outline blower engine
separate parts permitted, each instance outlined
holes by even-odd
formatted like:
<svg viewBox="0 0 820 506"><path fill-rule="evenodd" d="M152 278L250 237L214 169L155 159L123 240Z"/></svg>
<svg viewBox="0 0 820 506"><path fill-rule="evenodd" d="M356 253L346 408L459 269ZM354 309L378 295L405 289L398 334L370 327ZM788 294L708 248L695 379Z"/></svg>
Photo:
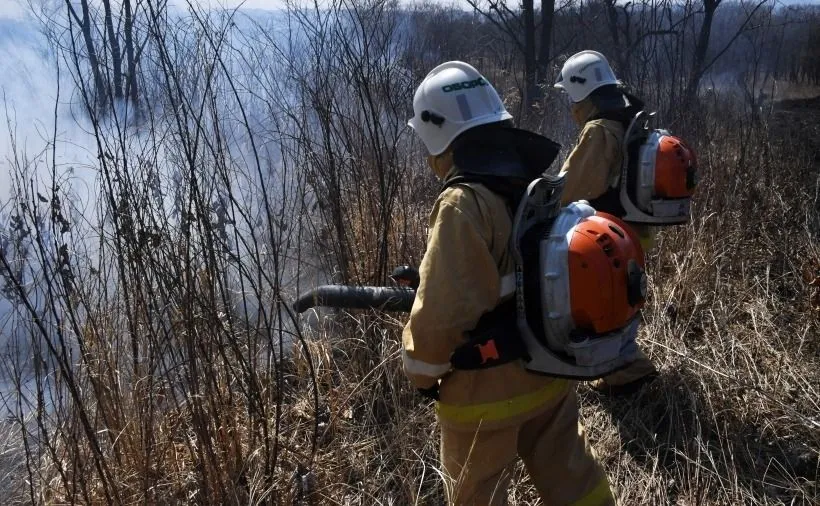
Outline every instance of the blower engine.
<svg viewBox="0 0 820 506"><path fill-rule="evenodd" d="M625 212L623 221L651 225L671 225L685 223L690 219L690 206L697 182L697 161L694 151L679 138L662 129L650 129L647 125L651 116L642 111L638 113L628 126L624 139L625 157L622 165L620 191L620 202Z"/></svg>
<svg viewBox="0 0 820 506"><path fill-rule="evenodd" d="M635 342L640 312L646 293L643 250L633 231L616 217L596 211L585 202L576 202L560 209L560 195L564 179L539 178L530 184L518 207L513 227L513 239L516 268L514 285L516 326L527 353L526 367L532 371L555 376L589 379L601 377L632 362L637 352ZM502 297L511 292L509 283L502 283Z"/></svg>

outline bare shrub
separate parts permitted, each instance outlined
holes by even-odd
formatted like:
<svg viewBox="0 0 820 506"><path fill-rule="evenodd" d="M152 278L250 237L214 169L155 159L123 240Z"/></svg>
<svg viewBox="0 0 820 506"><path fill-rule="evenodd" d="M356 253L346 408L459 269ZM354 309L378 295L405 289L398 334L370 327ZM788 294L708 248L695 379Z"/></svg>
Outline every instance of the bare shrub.
<svg viewBox="0 0 820 506"><path fill-rule="evenodd" d="M400 263L418 264L424 251L427 213L438 189L407 127L414 86L434 64L457 57L479 65L515 111L523 110L523 61L514 46L486 18L440 7L402 8L393 2L340 0L321 7L289 4L283 14L251 17L237 12L167 11L162 3L141 2L140 122L112 100L101 106L82 50L60 44L60 71L72 73L83 118L96 146L93 204L87 208L75 189L73 176L54 156L60 118L54 117L54 137L42 156L31 157L17 144L11 157L14 185L0 237L0 294L12 308L0 368L10 386L1 399L8 413L0 434L0 489L10 501L34 503L367 504L441 504L434 409L416 396L402 376L399 356L402 315L367 312L333 314L309 329L288 307L293 295L317 282L386 283L391 268ZM643 343L662 373L656 384L629 399L606 399L582 386L582 417L620 499L624 504L811 504L816 502L820 427L817 295L820 223L816 90L778 80L806 62L781 57L784 44L808 55L809 31L778 10L722 3L713 20L718 33L698 72L713 62L692 107L683 108L701 14L694 3L591 4L558 5L552 38L555 55L586 47L617 50L628 80L660 113L663 122L695 145L702 170L692 223L663 231L650 261L650 302L644 314ZM575 133L564 100L546 85L523 125L540 130L570 147ZM519 469L510 498L512 505L537 504L535 491ZM615 8L614 29L582 30L596 19L609 20ZM725 46L736 66L718 57ZM742 77L721 81L724 69ZM781 90L761 100L760 90Z"/></svg>

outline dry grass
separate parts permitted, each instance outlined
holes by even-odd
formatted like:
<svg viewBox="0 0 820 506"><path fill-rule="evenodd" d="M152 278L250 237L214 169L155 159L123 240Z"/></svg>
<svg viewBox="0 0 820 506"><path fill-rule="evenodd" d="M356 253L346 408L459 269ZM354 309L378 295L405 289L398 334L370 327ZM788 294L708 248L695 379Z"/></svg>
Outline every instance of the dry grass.
<svg viewBox="0 0 820 506"><path fill-rule="evenodd" d="M643 346L660 369L660 379L636 395L625 398L606 398L581 385L582 416L622 504L816 504L820 499L817 483L820 457L820 314L812 304L813 289L804 275L820 263L818 200L818 164L816 146L791 137L782 127L784 110L752 132L740 127L745 118L724 113L701 124L699 152L703 167L695 219L686 227L664 231L651 261L651 295L641 336ZM437 437L432 410L411 393L399 372L399 331L404 320L371 314L323 328L312 344L318 367L325 414L318 455L312 470L313 501L318 504L440 504L442 486L436 470ZM510 496L512 505L537 504L537 497L520 467Z"/></svg>
<svg viewBox="0 0 820 506"><path fill-rule="evenodd" d="M115 329L122 325L99 315L97 328L81 332L89 356L69 379L81 387L83 406L65 397L42 423L12 419L2 439L0 488L10 502L160 504L442 504L444 491L437 466L438 437L432 407L416 395L402 375L399 354L404 315L365 313L324 319L290 355L280 355L274 333L261 341L239 322L228 325L213 301L193 300L187 321L142 343L149 350L172 344L180 355L173 368L145 370L142 363L131 372ZM660 369L660 379L631 398L606 398L581 385L582 417L622 504L728 505L741 504L817 504L820 461L820 320L813 283L820 261L818 125L805 103L783 103L772 117L747 116L717 102L685 135L697 141L703 173L693 220L688 226L664 231L650 260L650 298L641 335L643 346ZM408 213L394 222L391 248L413 250L418 259L425 244L421 199L407 187ZM538 504L537 496L519 466L510 495L511 505ZM361 221L356 243L368 257L366 222ZM99 445L106 471L93 468L94 445ZM86 435L78 414L88 414L96 439ZM268 346L277 351L272 363L258 358Z"/></svg>
<svg viewBox="0 0 820 506"><path fill-rule="evenodd" d="M400 334L406 315L356 313L325 318L302 340L287 308L289 282L306 280L307 265L318 260L325 278L381 283L395 264L420 262L425 244L426 215L437 188L403 125L416 80L396 65L389 32L365 30L371 38L351 46L348 32L319 33L315 68L297 51L267 71L277 75L302 70L289 83L304 93L297 107L284 99L271 110L283 114L267 141L281 146L282 187L267 185L266 156L253 155L261 174L236 181L239 166L222 134L248 122L222 116L242 100L217 92L234 88L227 71L203 97L168 83L162 95L170 106L146 135L171 153L198 153L186 163L157 157L154 147L132 147L128 138L101 128L99 225L102 236L98 255L78 247L84 241L64 236L64 228L79 234L56 177L49 189L29 184L28 162L16 161L16 189L20 240L1 253L4 295L16 295L15 339L0 359L0 371L18 383L1 397L10 417L0 429L0 495L3 503L82 504L442 504L444 491L437 466L438 438L432 407L411 389L399 366ZM810 504L820 502L817 485L820 450L820 281L820 178L820 102L795 89L771 116L769 107L745 112L713 93L693 121L669 125L697 146L703 174L693 221L687 226L664 231L650 261L651 295L641 335L643 345L661 371L660 379L634 397L610 400L580 386L583 419L622 504ZM524 122L567 144L576 134L554 90L547 92L540 110ZM180 179L164 182L180 205L180 214L169 213L162 198L147 195L156 186L153 167L170 164ZM48 273L40 293L23 287L14 258L33 235L27 268ZM512 505L537 504L537 496L519 467L510 496ZM511 72L490 76L515 109L519 83ZM43 295L48 311L24 303ZM290 95L272 87L265 96L277 100ZM61 239L42 239L42 226ZM166 55L167 39L152 42ZM192 121L208 133L191 135ZM664 95L664 83L657 82L654 97ZM274 52L257 46L265 61ZM219 51L203 41L205 53Z"/></svg>

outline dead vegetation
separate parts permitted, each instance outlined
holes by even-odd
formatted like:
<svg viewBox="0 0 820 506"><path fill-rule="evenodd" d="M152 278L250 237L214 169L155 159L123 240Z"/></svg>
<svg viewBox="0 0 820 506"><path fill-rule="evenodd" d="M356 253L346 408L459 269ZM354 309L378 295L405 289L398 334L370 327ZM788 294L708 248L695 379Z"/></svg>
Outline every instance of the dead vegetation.
<svg viewBox="0 0 820 506"><path fill-rule="evenodd" d="M71 192L71 177L48 153L33 160L14 152L15 197L2 210L12 218L0 235L2 295L13 303L2 360L7 417L0 433L0 488L6 503L81 504L442 504L443 492L437 462L437 434L432 406L415 395L401 373L398 344L405 315L372 313L334 314L308 325L288 308L296 292L323 280L382 284L393 265L419 262L425 243L426 213L438 189L418 147L404 129L415 83L442 58L478 61L524 122L569 145L575 135L564 104L548 88L533 109L523 108L518 50L481 18L433 6L408 12L386 2L342 2L325 10L290 9L284 19L248 20L233 13L207 16L193 9L180 18L153 10L136 30L147 37L140 61L140 122L117 106L103 114L83 55L62 46L97 145L98 199L92 209L83 208ZM640 70L634 82L658 108L665 124L694 143L702 166L693 222L661 233L657 250L650 257L650 298L641 335L645 348L661 369L660 379L634 397L610 400L580 386L583 419L622 504L814 504L820 501L820 300L820 168L817 100L800 84L800 93L761 108L756 93L714 88L682 107L691 70L685 66L699 19L694 3L683 10L682 29L666 46L653 37L632 49L656 63ZM607 40L578 40L566 32L584 17L586 5L562 11L554 48L606 47ZM768 52L781 28L775 10L753 11ZM536 495L519 469L510 498L513 505L537 504ZM743 67L744 75L756 75L777 53L760 52ZM616 16L615 33L631 23L660 22ZM477 43L466 45L457 32L469 31ZM407 23L424 29L410 37ZM680 15L664 3L668 17Z"/></svg>
<svg viewBox="0 0 820 506"><path fill-rule="evenodd" d="M741 118L715 114L704 126L711 141L699 143L702 173L695 220L687 227L663 231L657 251L650 257L651 295L641 335L645 348L662 372L659 380L636 395L624 399L604 397L581 385L582 417L622 504L815 504L820 498L817 483L820 466L820 362L820 315L812 301L814 288L801 274L819 259L817 197L820 170L814 153L782 137L784 133L761 126L750 135L751 149L741 154L737 125ZM323 328L316 344L320 375L329 407L341 396L345 401L330 411L327 434L321 438L315 469L314 500L322 504L440 504L442 488L435 468L437 448L433 414L425 402L407 392L406 382L397 374L400 320L361 316L349 326ZM536 496L519 468L510 504L536 504ZM768 185L762 171L774 171Z"/></svg>

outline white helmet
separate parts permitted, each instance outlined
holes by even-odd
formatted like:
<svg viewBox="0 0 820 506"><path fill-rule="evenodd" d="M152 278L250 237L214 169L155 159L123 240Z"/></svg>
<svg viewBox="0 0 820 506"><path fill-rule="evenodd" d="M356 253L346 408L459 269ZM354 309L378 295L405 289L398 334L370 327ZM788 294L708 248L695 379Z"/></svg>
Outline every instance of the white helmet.
<svg viewBox="0 0 820 506"><path fill-rule="evenodd" d="M618 83L614 73L607 60L602 54L595 51L585 50L572 55L564 64L554 87L566 91L573 103L581 102L594 90L603 86Z"/></svg>
<svg viewBox="0 0 820 506"><path fill-rule="evenodd" d="M414 117L407 123L420 137L431 155L441 154L458 135L469 129L481 125L511 119L512 115L508 113L495 89L473 66L460 61L451 61L439 65L428 74L416 90L413 101Z"/></svg>

